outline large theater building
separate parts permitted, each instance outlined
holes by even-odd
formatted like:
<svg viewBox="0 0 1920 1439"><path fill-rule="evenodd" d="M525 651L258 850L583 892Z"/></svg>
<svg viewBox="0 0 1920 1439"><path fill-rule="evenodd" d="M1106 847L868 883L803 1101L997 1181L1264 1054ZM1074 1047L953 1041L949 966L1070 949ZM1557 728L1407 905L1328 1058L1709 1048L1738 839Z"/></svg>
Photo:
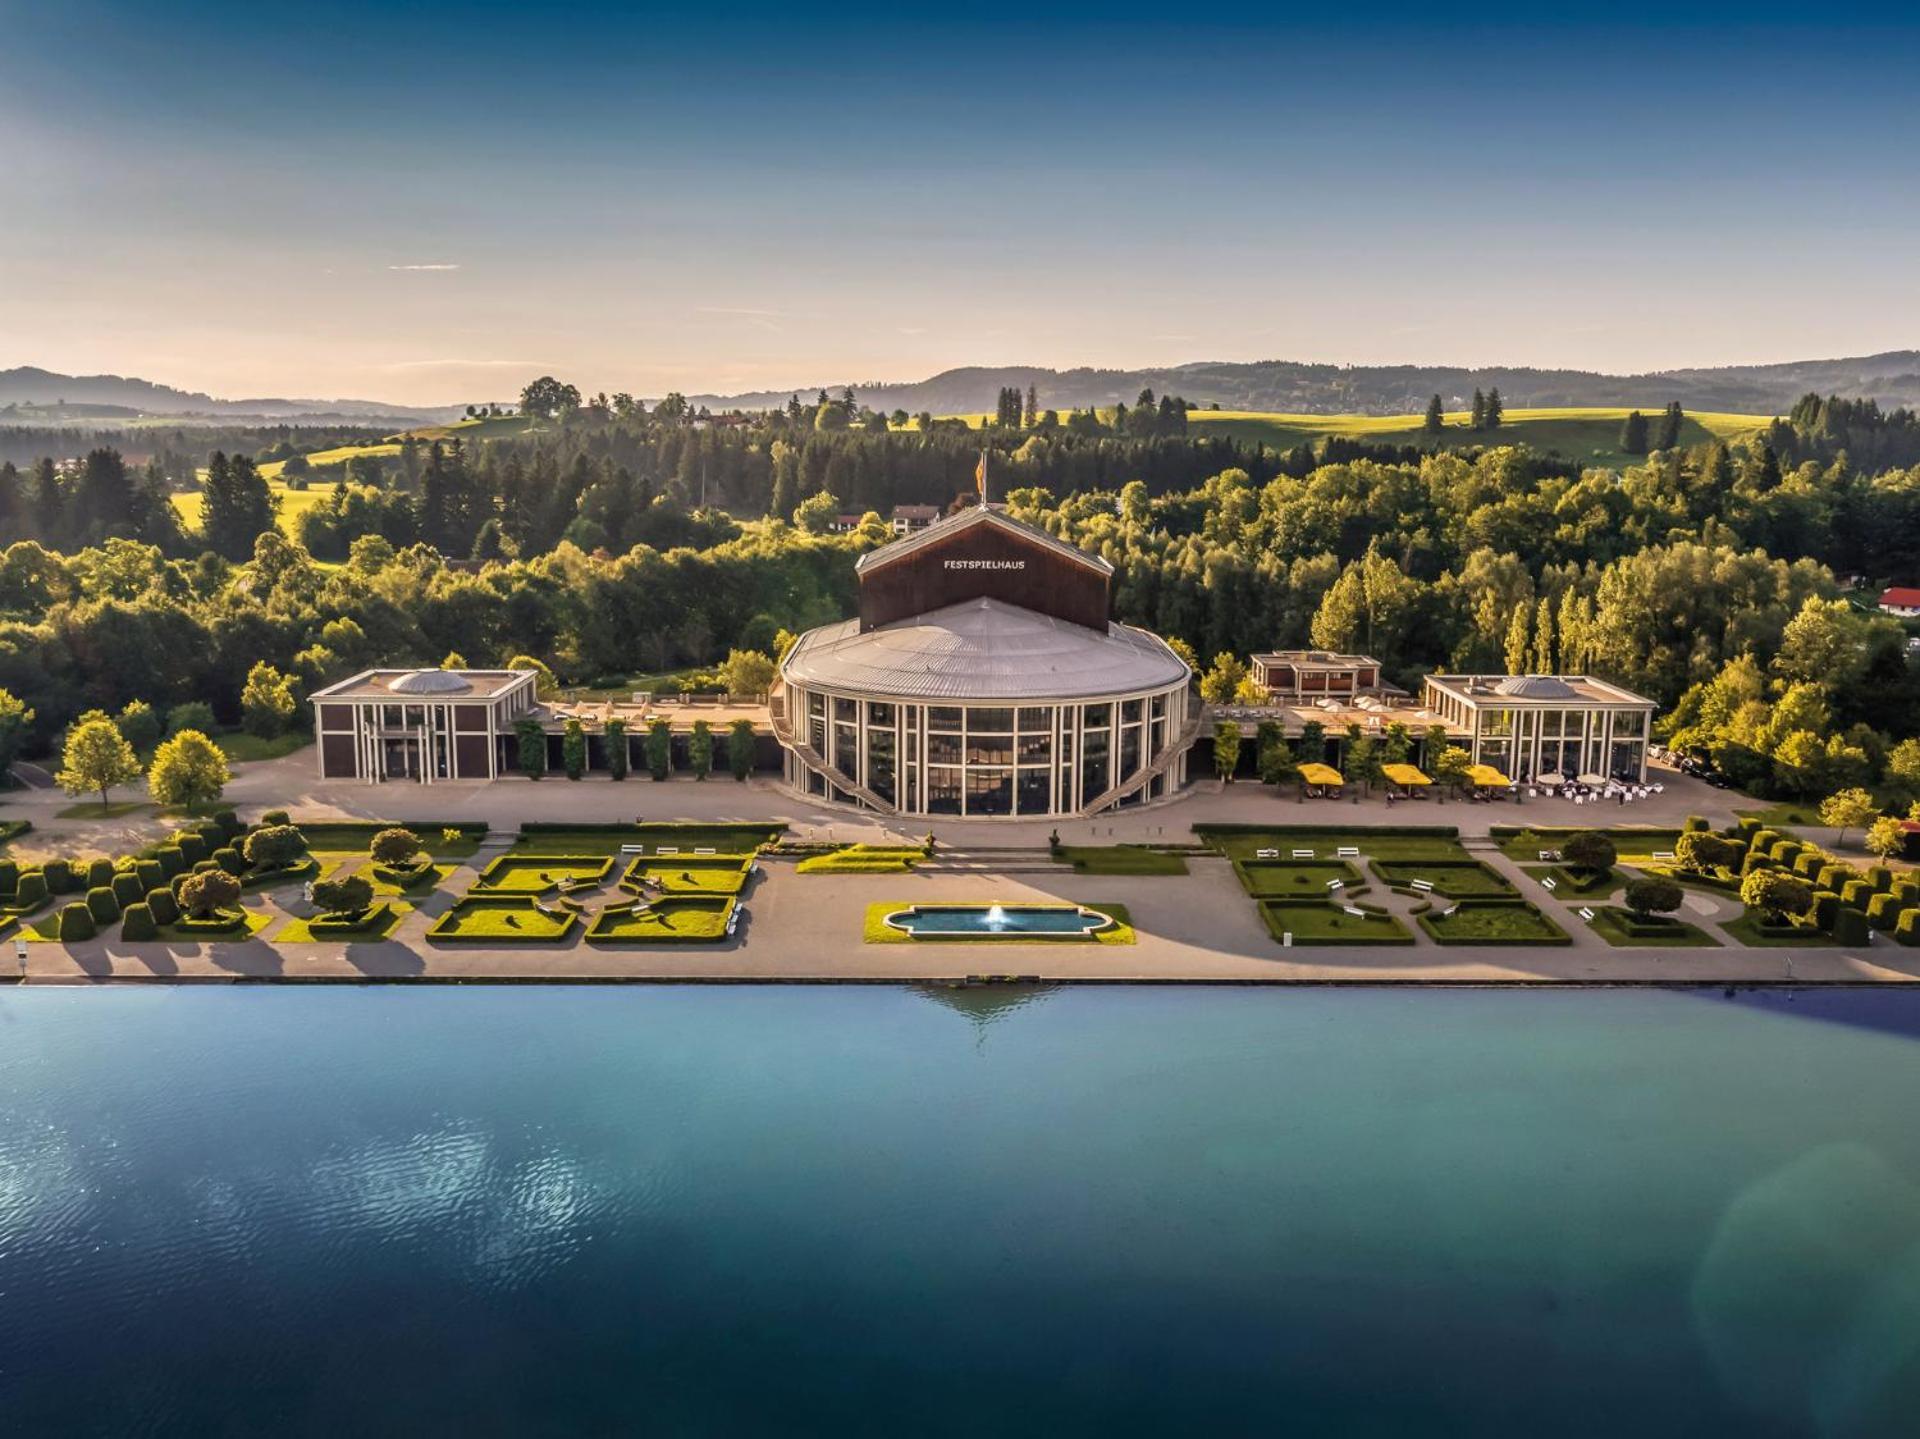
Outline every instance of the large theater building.
<svg viewBox="0 0 1920 1439"><path fill-rule="evenodd" d="M770 710L789 786L810 796L902 816L1005 818L1072 817L1165 798L1184 783L1186 751L1198 734L1200 707L1189 691L1190 670L1162 639L1109 620L1111 564L981 504L863 555L857 565L859 615L803 634L783 659Z"/></svg>

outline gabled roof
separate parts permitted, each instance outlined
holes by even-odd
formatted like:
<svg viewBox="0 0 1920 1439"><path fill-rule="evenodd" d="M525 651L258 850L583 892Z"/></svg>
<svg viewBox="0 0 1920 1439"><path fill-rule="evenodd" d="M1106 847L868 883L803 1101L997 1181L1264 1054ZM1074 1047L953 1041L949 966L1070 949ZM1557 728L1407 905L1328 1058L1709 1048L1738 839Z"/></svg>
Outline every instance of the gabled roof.
<svg viewBox="0 0 1920 1439"><path fill-rule="evenodd" d="M1920 607L1920 588L1895 586L1884 591L1879 600L1880 605L1906 607Z"/></svg>
<svg viewBox="0 0 1920 1439"><path fill-rule="evenodd" d="M865 553L856 562L856 574L869 573L935 544L983 525L999 528L1019 537L1045 546L1103 576L1111 576L1114 567L1103 558L1079 549L1033 526L1012 518L992 506L977 505L932 523L928 528Z"/></svg>

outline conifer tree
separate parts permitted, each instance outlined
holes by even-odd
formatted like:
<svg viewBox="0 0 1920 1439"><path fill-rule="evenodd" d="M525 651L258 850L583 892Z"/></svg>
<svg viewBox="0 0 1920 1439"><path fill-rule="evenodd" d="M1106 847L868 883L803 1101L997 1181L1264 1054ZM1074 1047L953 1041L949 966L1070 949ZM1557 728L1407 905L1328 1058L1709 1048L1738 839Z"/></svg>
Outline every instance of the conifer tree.
<svg viewBox="0 0 1920 1439"><path fill-rule="evenodd" d="M1472 400L1470 427L1475 432L1483 430L1486 426L1486 398L1483 392L1476 387Z"/></svg>
<svg viewBox="0 0 1920 1439"><path fill-rule="evenodd" d="M1620 447L1623 452L1633 455L1644 455L1648 453L1649 443L1649 428L1645 416L1637 409L1630 412L1623 423L1620 441Z"/></svg>
<svg viewBox="0 0 1920 1439"><path fill-rule="evenodd" d="M1438 437L1444 430L1444 413L1440 395L1434 394L1428 402L1423 425L1423 433L1430 437Z"/></svg>
<svg viewBox="0 0 1920 1439"><path fill-rule="evenodd" d="M1484 415L1485 427L1490 430L1499 428L1503 419L1503 404L1498 387L1491 388L1486 397Z"/></svg>

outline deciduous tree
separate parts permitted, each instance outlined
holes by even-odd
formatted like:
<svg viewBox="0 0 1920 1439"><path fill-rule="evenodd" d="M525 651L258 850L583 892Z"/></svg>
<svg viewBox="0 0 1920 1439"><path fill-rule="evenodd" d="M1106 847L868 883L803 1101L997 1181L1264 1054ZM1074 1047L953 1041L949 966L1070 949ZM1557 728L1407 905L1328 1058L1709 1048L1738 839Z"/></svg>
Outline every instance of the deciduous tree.
<svg viewBox="0 0 1920 1439"><path fill-rule="evenodd" d="M149 789L154 800L163 805L184 807L192 812L218 799L232 776L226 754L200 730L184 729L159 744L148 774Z"/></svg>
<svg viewBox="0 0 1920 1439"><path fill-rule="evenodd" d="M103 810L108 810L110 789L139 778L141 772L137 756L113 722L102 715L81 720L69 733L64 748L62 767L56 776L57 784L70 795L100 794Z"/></svg>

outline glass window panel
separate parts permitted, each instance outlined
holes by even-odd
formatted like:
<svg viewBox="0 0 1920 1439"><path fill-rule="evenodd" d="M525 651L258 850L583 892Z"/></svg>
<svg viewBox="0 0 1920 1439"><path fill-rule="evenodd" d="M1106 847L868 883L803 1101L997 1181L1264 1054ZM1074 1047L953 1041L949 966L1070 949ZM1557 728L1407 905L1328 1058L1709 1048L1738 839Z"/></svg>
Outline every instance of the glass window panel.
<svg viewBox="0 0 1920 1439"><path fill-rule="evenodd" d="M934 814L959 814L961 810L960 770L952 768L929 768L927 772L927 811Z"/></svg>
<svg viewBox="0 0 1920 1439"><path fill-rule="evenodd" d="M867 708L869 726L893 726L896 718L895 705L870 701Z"/></svg>
<svg viewBox="0 0 1920 1439"><path fill-rule="evenodd" d="M1009 765L1013 763L1013 742L1011 734L997 735L981 735L970 732L967 738L966 751L968 764Z"/></svg>
<svg viewBox="0 0 1920 1439"><path fill-rule="evenodd" d="M1049 734L1029 735L1023 731L1018 744L1018 757L1021 764L1046 763L1052 758L1052 740Z"/></svg>
<svg viewBox="0 0 1920 1439"><path fill-rule="evenodd" d="M1139 771L1141 760L1141 729L1137 727L1126 727L1121 730L1119 779L1129 778Z"/></svg>
<svg viewBox="0 0 1920 1439"><path fill-rule="evenodd" d="M1050 771L1046 769L1026 769L1019 772L1016 788L1016 800L1019 813L1023 815L1050 813Z"/></svg>
<svg viewBox="0 0 1920 1439"><path fill-rule="evenodd" d="M1051 730L1055 711L1052 706L1022 707L1018 713L1018 724L1022 733L1043 730Z"/></svg>
<svg viewBox="0 0 1920 1439"><path fill-rule="evenodd" d="M1082 803L1089 802L1109 787L1108 776L1109 736L1105 730L1089 732L1084 738L1080 765Z"/></svg>
<svg viewBox="0 0 1920 1439"><path fill-rule="evenodd" d="M1167 712L1167 696L1162 694L1151 696L1150 707L1150 713L1155 719L1164 717Z"/></svg>
<svg viewBox="0 0 1920 1439"><path fill-rule="evenodd" d="M1112 706L1104 703L1084 706L1083 717L1083 726L1088 729L1110 727Z"/></svg>
<svg viewBox="0 0 1920 1439"><path fill-rule="evenodd" d="M956 706L930 706L927 711L927 723L930 728L936 729L959 730L962 725L962 710Z"/></svg>
<svg viewBox="0 0 1920 1439"><path fill-rule="evenodd" d="M1121 719L1123 724L1137 724L1142 720L1143 712L1143 701L1139 699L1132 699L1121 702Z"/></svg>
<svg viewBox="0 0 1920 1439"><path fill-rule="evenodd" d="M1012 770L1004 769L968 770L966 782L966 813L970 816L991 816L1012 814Z"/></svg>
<svg viewBox="0 0 1920 1439"><path fill-rule="evenodd" d="M833 702L834 718L836 722L852 723L857 721L858 713L858 707L857 702L849 698L836 696Z"/></svg>
<svg viewBox="0 0 1920 1439"><path fill-rule="evenodd" d="M1006 708L973 708L968 711L968 733L1011 733L1013 729L1013 710Z"/></svg>
<svg viewBox="0 0 1920 1439"><path fill-rule="evenodd" d="M962 749L960 736L932 733L927 736L927 755L929 764L944 765L957 765L962 759Z"/></svg>

